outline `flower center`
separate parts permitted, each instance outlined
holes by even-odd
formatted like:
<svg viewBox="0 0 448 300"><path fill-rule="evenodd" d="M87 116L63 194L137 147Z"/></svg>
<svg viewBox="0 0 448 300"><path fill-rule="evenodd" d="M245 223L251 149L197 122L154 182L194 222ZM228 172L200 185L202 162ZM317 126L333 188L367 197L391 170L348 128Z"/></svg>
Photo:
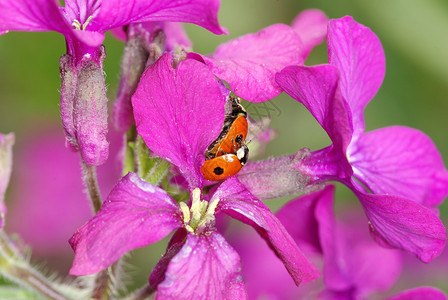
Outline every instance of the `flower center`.
<svg viewBox="0 0 448 300"><path fill-rule="evenodd" d="M72 27L73 25L76 30L85 30L89 23L93 18L93 16L89 16L86 21L82 25L76 18L73 22L72 25Z"/></svg>
<svg viewBox="0 0 448 300"><path fill-rule="evenodd" d="M214 222L215 216L214 217L216 207L219 201L219 198L210 203L204 200L200 201L201 192L199 188L195 188L192 193L192 203L190 208L183 202L178 203L183 214L183 220L186 228L190 233L201 232L203 228L205 228L210 222Z"/></svg>

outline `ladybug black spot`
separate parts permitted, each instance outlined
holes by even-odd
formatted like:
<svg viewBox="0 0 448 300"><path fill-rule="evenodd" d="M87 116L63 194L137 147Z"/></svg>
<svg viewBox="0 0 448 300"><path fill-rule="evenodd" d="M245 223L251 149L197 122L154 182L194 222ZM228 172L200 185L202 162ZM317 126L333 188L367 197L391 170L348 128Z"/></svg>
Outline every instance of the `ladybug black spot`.
<svg viewBox="0 0 448 300"><path fill-rule="evenodd" d="M213 172L217 175L222 175L224 172L224 170L220 167L216 167Z"/></svg>

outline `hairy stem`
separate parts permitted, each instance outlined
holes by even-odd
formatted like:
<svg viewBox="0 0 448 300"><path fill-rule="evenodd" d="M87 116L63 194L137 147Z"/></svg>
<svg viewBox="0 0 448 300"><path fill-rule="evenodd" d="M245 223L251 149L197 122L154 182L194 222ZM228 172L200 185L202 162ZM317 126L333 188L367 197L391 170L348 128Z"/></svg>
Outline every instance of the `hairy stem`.
<svg viewBox="0 0 448 300"><path fill-rule="evenodd" d="M49 299L55 299L60 300L68 299L70 298L63 294L56 288L56 284L34 269L20 253L18 249L14 246L14 242L2 231L0 233L0 274L12 281L33 291Z"/></svg>
<svg viewBox="0 0 448 300"><path fill-rule="evenodd" d="M93 166L88 166L83 160L84 181L86 185L90 199L94 209L94 212L97 213L100 209L102 205L102 202L96 174L96 168Z"/></svg>
<svg viewBox="0 0 448 300"><path fill-rule="evenodd" d="M151 300L155 295L154 292L156 291L149 285L147 285L135 291L131 294L127 296L124 300L134 300L149 299L150 296L152 296Z"/></svg>

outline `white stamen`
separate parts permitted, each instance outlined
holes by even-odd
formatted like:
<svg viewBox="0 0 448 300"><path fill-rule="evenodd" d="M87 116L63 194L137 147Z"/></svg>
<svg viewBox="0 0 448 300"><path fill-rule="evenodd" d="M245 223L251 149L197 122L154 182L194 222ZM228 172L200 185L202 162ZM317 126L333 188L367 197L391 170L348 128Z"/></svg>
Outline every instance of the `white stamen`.
<svg viewBox="0 0 448 300"><path fill-rule="evenodd" d="M72 26L74 26L76 30L82 30L84 31L90 22L93 18L93 16L89 16L84 23L85 24L81 24L76 18L72 23Z"/></svg>
<svg viewBox="0 0 448 300"><path fill-rule="evenodd" d="M190 212L189 208L186 203L182 202L180 202L179 205L183 215L183 218L184 224L188 224L190 221Z"/></svg>
<svg viewBox="0 0 448 300"><path fill-rule="evenodd" d="M208 208L206 214L207 215L213 215L215 214L215 210L219 202L219 199L217 199L215 200L210 203L209 202Z"/></svg>

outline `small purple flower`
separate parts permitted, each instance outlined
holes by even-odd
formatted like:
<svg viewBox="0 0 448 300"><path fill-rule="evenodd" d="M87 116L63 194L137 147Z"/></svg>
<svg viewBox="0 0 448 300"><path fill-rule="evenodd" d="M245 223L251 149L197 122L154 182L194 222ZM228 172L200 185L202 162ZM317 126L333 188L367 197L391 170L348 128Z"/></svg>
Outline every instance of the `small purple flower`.
<svg viewBox="0 0 448 300"><path fill-rule="evenodd" d="M8 186L11 174L12 168L12 148L15 141L15 137L13 133L5 135L0 133L0 230L4 224L4 220L6 212L6 207L4 203L4 198L6 190Z"/></svg>
<svg viewBox="0 0 448 300"><path fill-rule="evenodd" d="M360 225L365 224L365 220L352 212L346 214L343 222L336 219L333 209L333 202L334 186L330 185L323 190L302 196L289 202L277 212L277 216L300 246L322 254L323 262L323 277L324 289L321 295L330 299L363 299L376 292L384 292L390 289L397 280L401 272L402 260L400 251L383 248L372 241L367 231Z"/></svg>
<svg viewBox="0 0 448 300"><path fill-rule="evenodd" d="M75 251L75 259L71 271L72 275L83 275L97 272L107 267L128 251L156 242L176 230L165 256L156 267L150 278L151 287L157 288L159 298L188 299L200 297L210 299L239 299L245 297L245 287L241 277L239 257L215 228L215 216L221 212L254 227L273 249L297 284L315 279L320 274L303 254L278 220L263 203L250 194L235 177L227 178L209 197L201 195L204 179L200 169L205 160L204 155L206 148L220 133L224 119L226 101L220 85L206 65L192 59L182 60L174 69L172 56L167 52L144 72L137 90L132 99L137 129L149 148L157 155L173 163L185 178L191 192L191 204L177 203L163 190L144 181L132 172L124 177L113 190L97 215L77 231L71 240L71 244ZM208 278L207 283L202 278Z"/></svg>
<svg viewBox="0 0 448 300"><path fill-rule="evenodd" d="M192 203L189 208L184 202L177 204L165 191L142 180L134 173L129 173L115 187L97 215L78 230L70 241L75 253L75 259L70 274L75 275L93 274L107 267L128 251L153 243L165 237L172 231L177 229L165 256L156 267L150 278L151 286L158 289L158 296L164 298L171 294L174 299L189 299L199 296L209 299L223 298L229 288L231 292L228 299L233 299L232 294L245 295L245 290L241 275L239 257L215 228L215 215L223 212L255 228L277 254L296 283L306 282L314 279L320 274L308 261L281 224L263 203L255 198L234 178L226 180L213 195L209 201L201 200L200 189L195 189L192 193ZM206 285L202 278L208 278ZM187 275L190 280L184 280Z"/></svg>
<svg viewBox="0 0 448 300"><path fill-rule="evenodd" d="M24 0L14 1L0 0L0 33L4 33L10 30L23 31L56 31L61 33L65 36L67 43L67 54L62 56L60 60L61 88L61 112L62 120L66 134L67 145L74 150L79 150L84 161L89 165L100 165L107 159L109 145L106 139L107 129L107 100L103 69L103 63L106 53L102 45L105 31L133 23L167 21L189 22L197 24L218 34L222 34L226 31L220 27L217 20L217 13L219 6L219 0L210 0L178 1L174 4L168 0L152 2L139 0L127 1L116 0L94 1L66 1L66 7L59 7L56 0L37 0L31 4Z"/></svg>
<svg viewBox="0 0 448 300"><path fill-rule="evenodd" d="M383 49L377 36L369 29L355 22L352 17L348 16L341 19L331 20L328 27L329 64L311 67L291 66L284 69L275 77L282 88L295 99L303 103L327 132L333 143L330 147L312 153L304 163L309 173L313 174L315 183L331 180L339 180L352 189L361 201L373 232L380 242L411 252L423 261L428 262L440 253L444 246L446 238L445 228L434 212L434 207L440 204L448 194L448 174L440 155L432 141L424 134L414 129L398 126L389 127L365 133L363 111L368 102L373 98L383 81L385 70L385 61ZM374 194L368 193L367 188Z"/></svg>
<svg viewBox="0 0 448 300"><path fill-rule="evenodd" d="M292 27L282 24L274 24L254 34L249 34L229 41L219 46L212 55L206 56L195 53L189 53L188 57L197 59L206 63L217 77L227 82L231 90L240 97L251 102L262 102L267 101L279 95L284 90L275 82L275 74L288 65L302 65L312 48L325 38L327 18L324 13L318 10L305 10L293 22Z"/></svg>

